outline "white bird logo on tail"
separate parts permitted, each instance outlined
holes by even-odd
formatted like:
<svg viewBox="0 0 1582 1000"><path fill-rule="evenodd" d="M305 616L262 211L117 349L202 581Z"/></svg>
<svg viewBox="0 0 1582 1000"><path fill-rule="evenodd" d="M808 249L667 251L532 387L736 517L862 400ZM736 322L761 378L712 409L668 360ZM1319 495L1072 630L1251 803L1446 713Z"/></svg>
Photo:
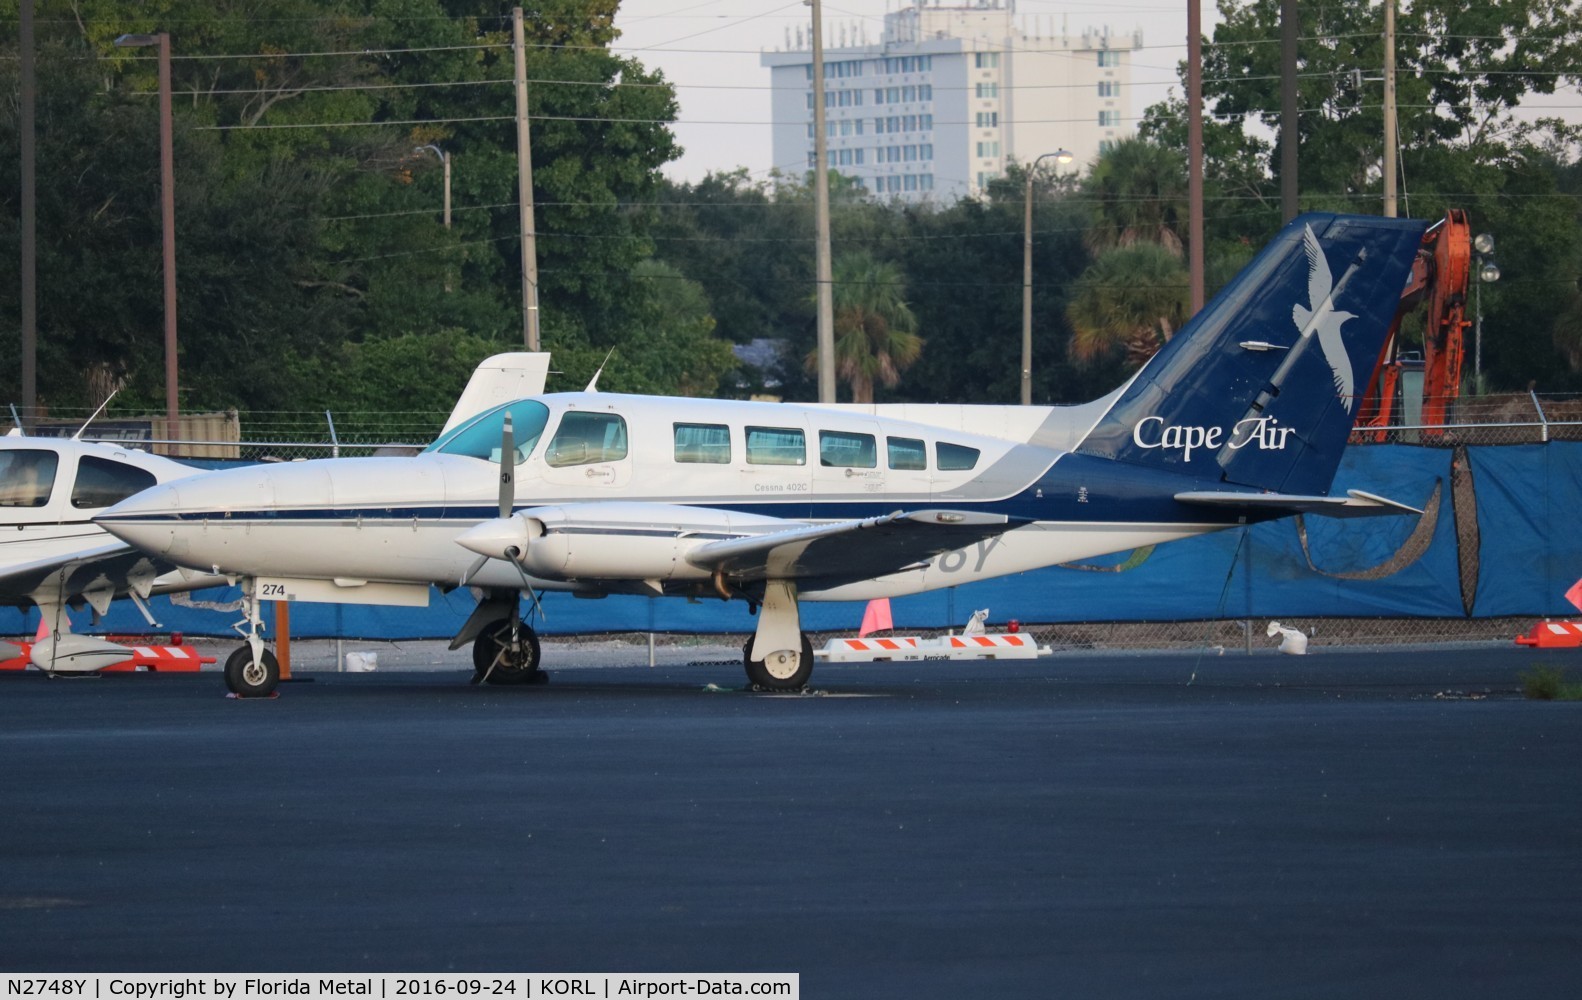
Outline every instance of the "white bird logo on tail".
<svg viewBox="0 0 1582 1000"><path fill-rule="evenodd" d="M1356 314L1334 309L1331 301L1334 282L1327 260L1312 229L1309 225L1305 228L1304 247L1309 263L1308 287L1310 308L1298 304L1293 307L1293 318L1301 334L1316 333L1325 358L1331 368L1337 392L1349 413L1354 405L1354 373L1340 330L1346 320L1356 318Z"/></svg>

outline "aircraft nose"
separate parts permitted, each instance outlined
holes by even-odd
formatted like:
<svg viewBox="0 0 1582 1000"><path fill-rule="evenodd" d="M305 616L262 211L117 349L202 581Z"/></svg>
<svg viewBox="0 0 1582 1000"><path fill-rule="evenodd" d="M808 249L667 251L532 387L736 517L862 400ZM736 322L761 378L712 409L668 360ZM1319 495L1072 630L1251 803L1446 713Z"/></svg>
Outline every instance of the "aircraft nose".
<svg viewBox="0 0 1582 1000"><path fill-rule="evenodd" d="M94 523L115 537L141 550L157 554L165 554L170 550L180 518L175 512L179 509L180 495L175 484L164 484L152 487L134 495L103 511L93 518Z"/></svg>

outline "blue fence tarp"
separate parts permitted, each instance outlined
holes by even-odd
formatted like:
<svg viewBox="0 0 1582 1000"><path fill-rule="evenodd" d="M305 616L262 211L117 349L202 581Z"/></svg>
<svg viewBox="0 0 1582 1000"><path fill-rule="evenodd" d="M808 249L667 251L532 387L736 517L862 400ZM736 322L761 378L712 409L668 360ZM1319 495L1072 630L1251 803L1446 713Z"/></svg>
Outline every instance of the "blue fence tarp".
<svg viewBox="0 0 1582 1000"><path fill-rule="evenodd" d="M1360 489L1426 510L1424 515L1337 519L1317 516L1287 519L1090 560L1082 566L1055 567L892 601L897 628L960 626L976 608L990 608L995 622L1153 621L1288 617L1463 617L1456 525L1449 482L1454 450L1396 445L1348 448L1331 492ZM1564 614L1572 610L1561 595L1582 572L1582 534L1555 518L1582 505L1582 443L1543 445L1469 448L1481 542L1473 617ZM549 593L540 627L546 635L607 632L743 633L755 624L743 601L659 599L619 596L594 601ZM468 591L435 591L427 609L297 604L292 613L293 635L396 639L441 638L453 635L474 606ZM240 614L183 607L180 595L150 602L164 627L198 635L225 635ZM863 604L803 604L803 625L810 630L856 629ZM144 632L148 627L129 602L117 602L96 632ZM0 634L24 635L36 629L37 613L2 609ZM236 600L234 589L191 595L201 601Z"/></svg>
<svg viewBox="0 0 1582 1000"><path fill-rule="evenodd" d="M1562 596L1582 574L1582 533L1571 516L1582 510L1582 442L1552 442L1548 444L1469 449L1479 528L1479 570L1475 602L1477 615L1575 615L1577 611Z"/></svg>

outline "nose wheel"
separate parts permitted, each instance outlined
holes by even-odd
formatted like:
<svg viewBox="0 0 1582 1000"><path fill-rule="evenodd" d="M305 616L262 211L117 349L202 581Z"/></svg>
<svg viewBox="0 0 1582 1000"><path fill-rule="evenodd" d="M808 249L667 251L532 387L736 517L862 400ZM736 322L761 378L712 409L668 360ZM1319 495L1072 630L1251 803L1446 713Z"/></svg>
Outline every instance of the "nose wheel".
<svg viewBox="0 0 1582 1000"><path fill-rule="evenodd" d="M475 671L473 683L487 683L504 685L541 683L548 678L540 669L540 644L535 632L525 621L513 617L500 620L486 627L473 643L472 654Z"/></svg>
<svg viewBox="0 0 1582 1000"><path fill-rule="evenodd" d="M241 582L245 604L245 618L232 626L246 641L227 658L224 671L227 688L238 697L266 697L273 693L280 680L279 664L274 654L264 646L262 634L264 625L260 611L256 580L245 577Z"/></svg>
<svg viewBox="0 0 1582 1000"><path fill-rule="evenodd" d="M266 697L273 693L280 680L280 671L278 662L272 651L263 648L255 661L253 649L247 644L239 647L227 658L224 671L227 688L240 697Z"/></svg>

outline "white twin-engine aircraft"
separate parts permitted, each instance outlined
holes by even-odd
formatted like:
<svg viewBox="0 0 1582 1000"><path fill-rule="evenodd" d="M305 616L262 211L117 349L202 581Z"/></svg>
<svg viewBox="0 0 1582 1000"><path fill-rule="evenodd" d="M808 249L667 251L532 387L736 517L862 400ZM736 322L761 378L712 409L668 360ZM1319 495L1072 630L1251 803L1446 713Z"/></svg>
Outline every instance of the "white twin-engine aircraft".
<svg viewBox="0 0 1582 1000"><path fill-rule="evenodd" d="M131 648L73 632L68 607L90 605L96 615L104 613L115 598L130 597L151 625L156 624L143 600L152 595L221 584L224 580L175 566L112 537L90 519L105 509L152 486L197 473L198 469L134 449L70 438L25 436L17 430L0 438L0 605L39 606L45 634L30 646L28 660L47 673L90 672L131 657ZM0 661L19 658L20 647L0 642Z"/></svg>
<svg viewBox="0 0 1582 1000"><path fill-rule="evenodd" d="M1293 223L1128 383L1104 399L1074 407L931 405L832 406L647 397L584 391L510 400L454 423L419 457L311 461L206 474L150 489L97 518L113 534L176 563L242 578L249 601L247 642L227 662L227 683L240 694L266 694L277 682L278 668L259 635L258 599L424 605L431 585L477 588L480 602L451 645L473 641L474 681L525 682L539 676L539 641L519 614L520 598L549 590L744 599L758 610L758 628L743 652L747 676L764 689L805 686L814 658L799 623L799 601L868 599L917 593L1302 512L1344 515L1415 512L1370 494L1326 495L1353 422L1352 373L1373 370L1426 227L1421 221L1310 214ZM463 398L488 395L488 372L544 358L538 355L490 359Z"/></svg>

